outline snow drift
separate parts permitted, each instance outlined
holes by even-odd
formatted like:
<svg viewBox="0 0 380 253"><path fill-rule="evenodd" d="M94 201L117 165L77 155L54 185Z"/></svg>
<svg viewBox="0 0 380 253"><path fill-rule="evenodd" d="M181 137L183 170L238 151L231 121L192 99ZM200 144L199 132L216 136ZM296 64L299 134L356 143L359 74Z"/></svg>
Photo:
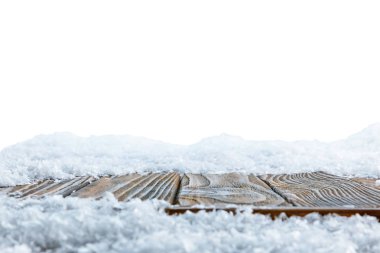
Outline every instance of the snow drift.
<svg viewBox="0 0 380 253"><path fill-rule="evenodd" d="M221 173L234 171L253 174L302 172L322 170L339 175L350 175L380 177L380 124L374 124L360 132L351 136L344 140L327 143L316 141L299 141L295 142L273 141L248 141L236 136L224 135L208 138L190 146L175 145L139 137L125 136L94 136L85 138L66 133L60 133L49 135L41 135L27 141L3 149L0 153L0 185L8 186L30 182L37 179L48 178L69 178L81 175L118 175L132 172L165 171Z"/></svg>
<svg viewBox="0 0 380 253"><path fill-rule="evenodd" d="M273 221L268 217L261 215L253 215L248 211L235 216L226 212L200 213L188 213L178 216L168 216L163 211L164 203L153 201L142 202L137 199L127 202L119 202L110 195L98 201L89 199L63 198L59 196L50 197L38 200L34 199L20 200L0 197L0 218L0 252L20 252L24 253L39 252L55 252L59 253L80 252L108 252L112 253L125 252L230 252L255 252L259 253L272 252L292 253L297 252L315 252L324 253L330 252L343 253L366 252L380 252L380 225L374 217L366 217L354 216L349 218L332 216L321 217L315 213L303 218L294 217L287 219L278 219Z"/></svg>

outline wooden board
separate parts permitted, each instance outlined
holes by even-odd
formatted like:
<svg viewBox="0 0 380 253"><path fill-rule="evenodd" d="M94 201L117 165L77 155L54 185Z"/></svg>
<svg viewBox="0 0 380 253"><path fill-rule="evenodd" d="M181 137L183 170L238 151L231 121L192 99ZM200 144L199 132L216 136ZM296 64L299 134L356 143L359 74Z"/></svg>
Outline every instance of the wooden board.
<svg viewBox="0 0 380 253"><path fill-rule="evenodd" d="M380 185L378 185L377 186L376 181L380 179L370 178L352 178L351 180L367 185L371 187L372 187L376 188L380 190Z"/></svg>
<svg viewBox="0 0 380 253"><path fill-rule="evenodd" d="M304 217L305 216L312 213L317 213L321 215L336 215L348 217L355 215L359 215L364 216L366 215L376 217L380 222L380 208L369 208L365 209L361 208L315 208L293 207L279 207L267 208L253 207L250 211L255 214L269 215L273 219L278 218L281 214L285 214L287 217L296 216ZM165 212L169 215L180 215L189 212L196 213L201 211L208 212L224 211L229 213L236 214L243 211L232 207L228 208L207 208L185 207L170 207L165 209Z"/></svg>
<svg viewBox="0 0 380 253"><path fill-rule="evenodd" d="M270 175L260 176L265 181L278 193L295 206L306 207L344 207L367 208L373 208L380 207L380 190L357 182L323 172L315 172L311 173L300 173L292 174Z"/></svg>
<svg viewBox="0 0 380 253"><path fill-rule="evenodd" d="M234 204L243 205L266 206L283 206L288 205L284 199L269 188L265 183L255 176L251 175L244 175L236 173L230 173L226 174L185 174L182 180L178 199L180 206L189 206L198 204L207 205L217 205Z"/></svg>
<svg viewBox="0 0 380 253"><path fill-rule="evenodd" d="M64 180L60 181L55 181L50 179L42 180L34 184L17 186L13 187L8 193L8 195L18 197L39 196L54 195L52 194L58 195L62 195L65 197L69 195L73 192L82 188L91 183L95 178L88 176L84 177L77 177L73 179Z"/></svg>
<svg viewBox="0 0 380 253"><path fill-rule="evenodd" d="M123 176L107 177L103 177L92 184L72 194L71 196L100 198L107 192L112 192L119 201L125 201L134 198L139 198L143 200L150 199L158 199L167 201L173 204L175 201L176 194L180 183L180 175L177 173L152 173L147 175L131 174Z"/></svg>

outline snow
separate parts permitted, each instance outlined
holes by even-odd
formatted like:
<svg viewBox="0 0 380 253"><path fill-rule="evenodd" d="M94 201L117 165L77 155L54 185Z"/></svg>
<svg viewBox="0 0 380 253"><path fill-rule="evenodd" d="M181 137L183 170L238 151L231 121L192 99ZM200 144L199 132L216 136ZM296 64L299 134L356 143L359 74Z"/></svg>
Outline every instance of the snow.
<svg viewBox="0 0 380 253"><path fill-rule="evenodd" d="M26 245L16 245L18 246L10 247L0 248L2 253L30 253L32 252L28 246Z"/></svg>
<svg viewBox="0 0 380 253"><path fill-rule="evenodd" d="M17 252L21 253L42 252L203 252L338 252L380 252L380 224L374 217L360 216L347 217L310 215L304 218L295 217L287 218L283 216L273 221L268 217L247 211L233 215L225 212L199 213L188 213L178 216L168 216L163 210L169 204L155 200L143 201L137 199L127 202L118 202L111 193L101 200L69 198L54 196L37 199L16 199L7 197L0 192L0 253ZM312 141L287 142L279 141L248 141L238 137L226 135L208 138L189 146L174 145L133 136L94 136L86 138L64 133L38 136L30 140L8 147L0 152L0 185L6 186L27 183L40 178L70 178L77 175L124 174L130 172L171 171L219 173L234 171L259 174L324 170L335 174L380 177L380 125L376 124L343 140L327 143Z"/></svg>
<svg viewBox="0 0 380 253"><path fill-rule="evenodd" d="M294 217L288 218L283 217L273 221L269 217L257 214L253 216L249 211L234 215L223 212L215 212L209 213L201 212L197 214L189 213L177 216L169 216L165 214L163 209L167 204L157 201L141 201L137 199L129 202L117 202L110 193L106 198L97 201L89 199L63 198L59 196L48 197L43 199L31 199L21 200L10 198L0 197L0 252L137 252L292 252L345 252L380 252L380 225L375 218L355 216L348 218L344 217L330 216L321 217L315 213L303 218Z"/></svg>
<svg viewBox="0 0 380 253"><path fill-rule="evenodd" d="M101 136L79 137L69 133L58 133L50 135L41 135L21 143L3 149L0 153L0 186L7 186L28 183L37 179L48 178L59 178L63 179L83 175L118 175L131 172L166 171L221 173L235 171L245 173L263 174L268 173L284 173L301 172L322 170L339 175L371 177L380 177L380 124L374 124L360 132L351 136L346 139L328 143L316 141L299 141L295 142L273 141L248 141L236 136L222 135L205 139L198 143L186 146L170 144L140 137L124 136Z"/></svg>

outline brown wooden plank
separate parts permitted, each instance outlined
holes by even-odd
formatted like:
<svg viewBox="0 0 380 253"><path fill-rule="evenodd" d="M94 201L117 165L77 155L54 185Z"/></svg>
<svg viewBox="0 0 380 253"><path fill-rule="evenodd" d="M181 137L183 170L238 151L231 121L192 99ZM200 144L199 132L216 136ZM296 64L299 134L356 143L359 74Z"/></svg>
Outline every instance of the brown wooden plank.
<svg viewBox="0 0 380 253"><path fill-rule="evenodd" d="M41 180L31 184L21 185L13 187L12 190L9 191L8 195L15 197L24 197L32 194L48 186L54 182L53 180L49 179L44 179L46 180Z"/></svg>
<svg viewBox="0 0 380 253"><path fill-rule="evenodd" d="M68 196L72 193L88 185L95 180L95 178L90 176L85 176L83 177L77 177L73 179L66 180L60 181L56 181L48 186L38 191L33 194L35 196L58 195L63 195L64 197Z"/></svg>
<svg viewBox="0 0 380 253"><path fill-rule="evenodd" d="M288 217L294 216L298 216L303 217L309 214L313 213L317 213L321 215L336 215L348 217L355 215L360 215L362 216L367 215L376 217L380 222L380 209L378 208L319 208L288 207L281 207L265 208L256 207L252 208L252 214L258 214L269 215L273 219L277 218L279 215L284 214ZM207 212L224 211L234 214L242 211L237 208L205 208L183 207L170 207L165 209L165 212L169 215L178 215L183 214L187 212L197 213L201 211Z"/></svg>
<svg viewBox="0 0 380 253"><path fill-rule="evenodd" d="M180 174L172 172L174 173L153 173L145 175L131 174L123 176L107 177L102 178L90 185L72 194L72 196L83 197L89 197L98 198L103 196L107 192L112 192L119 201L126 201L132 198L139 198L143 200L150 199L159 199L167 201L170 203L174 203L180 180Z"/></svg>
<svg viewBox="0 0 380 253"><path fill-rule="evenodd" d="M380 190L348 179L336 176L323 172L315 172L311 173L301 173L289 174L271 175L259 176L265 181L278 193L290 202L296 206L305 207L345 207L368 208L373 208L380 207Z"/></svg>
<svg viewBox="0 0 380 253"><path fill-rule="evenodd" d="M78 191L74 192L71 196L85 198L89 197L93 198L97 198L102 197L105 193L106 192L112 192L119 187L120 187L120 184L126 183L129 177L131 181L134 177L138 177L138 175L136 174L130 174L132 175L125 176L109 177L111 176L102 177L95 182L90 185L87 186Z"/></svg>
<svg viewBox="0 0 380 253"><path fill-rule="evenodd" d="M73 192L91 183L95 179L89 175L84 177L77 177L73 179L63 180L56 180L56 181L49 179L39 181L35 184L16 186L9 191L8 195L22 198L30 196L39 197L49 195L62 195L65 197L69 195Z"/></svg>
<svg viewBox="0 0 380 253"><path fill-rule="evenodd" d="M207 205L215 205L217 206L229 204L264 206L277 206L288 205L284 199L269 188L265 183L255 176L251 175L246 175L235 173L229 173L227 174L185 174L181 182L180 191L178 197L179 205L184 206L190 206L198 204Z"/></svg>

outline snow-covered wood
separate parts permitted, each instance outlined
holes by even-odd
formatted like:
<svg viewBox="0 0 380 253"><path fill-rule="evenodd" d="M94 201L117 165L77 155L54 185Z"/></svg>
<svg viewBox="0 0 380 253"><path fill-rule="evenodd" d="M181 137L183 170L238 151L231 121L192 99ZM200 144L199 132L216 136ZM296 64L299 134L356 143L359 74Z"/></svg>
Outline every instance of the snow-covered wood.
<svg viewBox="0 0 380 253"><path fill-rule="evenodd" d="M321 208L319 207L338 208L380 208L380 189L376 189L376 179L358 178L351 179L340 177L322 172L287 174L255 176L237 173L217 174L186 174L182 176L177 173L160 173L140 174L136 173L120 176L104 176L97 179L90 176L78 177L66 180L59 180L45 179L32 184L0 188L0 193L21 198L30 197L40 197L50 195L57 195L87 198L101 198L108 192L113 193L116 199L120 201L126 201L136 197L143 200L152 199L164 200L170 203L188 207L199 204L209 206L225 207L229 204L248 205L259 207L287 207L291 206Z"/></svg>
<svg viewBox="0 0 380 253"><path fill-rule="evenodd" d="M94 178L90 176L85 176L83 177L77 177L73 179L58 181L60 180L54 180L48 179L40 181L34 184L28 185L17 186L10 190L8 194L19 197L35 196L58 195L63 195L64 197L68 196L73 192L78 190L86 186L92 182Z"/></svg>

